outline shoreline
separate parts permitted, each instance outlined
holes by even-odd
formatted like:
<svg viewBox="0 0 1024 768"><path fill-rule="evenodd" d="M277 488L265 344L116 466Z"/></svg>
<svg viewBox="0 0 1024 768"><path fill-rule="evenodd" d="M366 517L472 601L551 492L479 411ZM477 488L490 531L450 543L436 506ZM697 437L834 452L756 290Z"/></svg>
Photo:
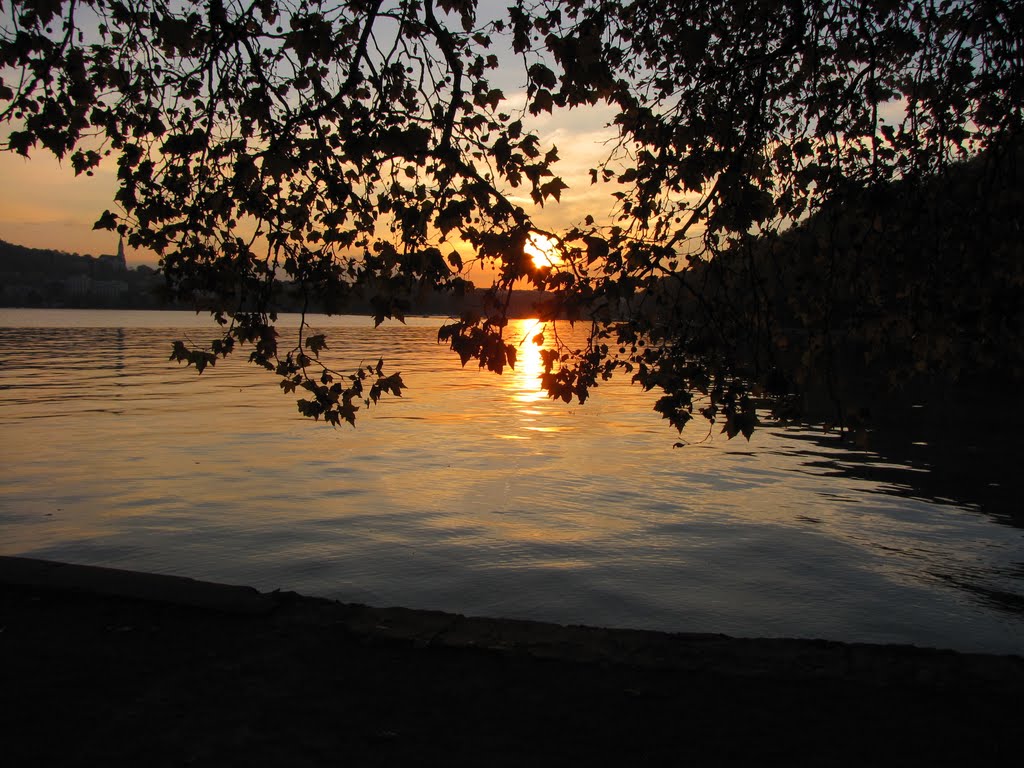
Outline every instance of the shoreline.
<svg viewBox="0 0 1024 768"><path fill-rule="evenodd" d="M468 648L521 654L560 661L608 663L687 670L700 669L725 674L781 675L798 678L867 680L881 684L916 674L920 679L947 685L965 678L997 686L1024 689L1024 655L969 652L904 644L878 644L807 638L736 637L719 633L678 632L561 624L531 620L476 616L395 606L377 607L279 591L264 593L251 587L198 580L186 577L0 555L0 585L24 587L212 611L228 614L273 617L301 625L331 623L365 639L409 643L418 647Z"/></svg>
<svg viewBox="0 0 1024 768"><path fill-rule="evenodd" d="M741 639L709 634L673 634L478 618L400 608L377 608L167 576L17 558L0 558L0 700L7 717L5 745L12 765L236 765L565 764L862 765L883 761L914 765L1011 764L1019 755L1019 703L1024 690L1024 658L895 646L878 646L810 640Z"/></svg>

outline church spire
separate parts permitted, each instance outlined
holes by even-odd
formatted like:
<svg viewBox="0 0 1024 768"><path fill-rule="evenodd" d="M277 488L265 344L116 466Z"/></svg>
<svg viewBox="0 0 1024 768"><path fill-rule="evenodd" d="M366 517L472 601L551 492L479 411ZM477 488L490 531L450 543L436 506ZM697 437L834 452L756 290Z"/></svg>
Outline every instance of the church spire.
<svg viewBox="0 0 1024 768"><path fill-rule="evenodd" d="M119 270L127 271L127 265L124 246L124 239L122 234L119 239L119 242L117 254L117 266Z"/></svg>

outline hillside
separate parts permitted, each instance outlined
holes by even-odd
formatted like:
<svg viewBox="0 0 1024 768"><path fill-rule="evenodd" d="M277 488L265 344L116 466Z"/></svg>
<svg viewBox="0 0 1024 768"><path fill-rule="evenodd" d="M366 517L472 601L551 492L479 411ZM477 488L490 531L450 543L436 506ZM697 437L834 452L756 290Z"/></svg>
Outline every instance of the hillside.
<svg viewBox="0 0 1024 768"><path fill-rule="evenodd" d="M164 281L155 271L145 265L130 270L114 255L89 256L48 249L35 249L0 240L0 306L15 307L128 308L157 308L166 305L159 293Z"/></svg>
<svg viewBox="0 0 1024 768"><path fill-rule="evenodd" d="M1018 144L949 166L941 174L873 186L851 187L840 203L820 211L796 227L768 238L751 236L740 241L689 279L702 284L718 325L746 359L752 376L763 378L771 370L781 390L800 390L804 410L850 422L859 411L894 404L962 402L966 392L975 397L997 397L1024 382L1024 217L1024 188L1020 174L1024 153Z"/></svg>

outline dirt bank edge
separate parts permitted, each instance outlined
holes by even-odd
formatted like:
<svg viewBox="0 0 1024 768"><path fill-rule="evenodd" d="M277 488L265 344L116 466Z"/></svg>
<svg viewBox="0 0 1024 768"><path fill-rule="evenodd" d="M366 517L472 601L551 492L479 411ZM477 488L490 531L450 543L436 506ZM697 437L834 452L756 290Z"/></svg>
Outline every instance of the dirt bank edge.
<svg viewBox="0 0 1024 768"><path fill-rule="evenodd" d="M512 619L469 617L458 614L395 607L383 608L343 603L286 592L262 593L250 587L212 583L183 577L0 555L0 585L21 586L175 605L199 610L259 617L294 626L331 626L372 641L406 643L413 646L482 649L558 661L601 663L792 680L842 680L885 685L893 684L944 688L982 685L992 691L1024 690L1024 656L968 653L903 645L879 645L808 639L745 638L703 633L675 633L556 624Z"/></svg>

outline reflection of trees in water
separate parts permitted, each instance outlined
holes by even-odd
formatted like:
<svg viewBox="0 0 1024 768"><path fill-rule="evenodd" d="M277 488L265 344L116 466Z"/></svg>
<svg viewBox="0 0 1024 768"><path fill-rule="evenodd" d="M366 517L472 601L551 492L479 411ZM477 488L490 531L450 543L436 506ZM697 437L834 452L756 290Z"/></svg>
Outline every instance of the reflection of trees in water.
<svg viewBox="0 0 1024 768"><path fill-rule="evenodd" d="M64 346L63 352L77 357L80 354L88 355L111 370L115 379L126 371L126 357L131 353L129 346L131 342L125 328L88 328L64 330L67 342ZM135 340L136 346L145 347L145 343Z"/></svg>
<svg viewBox="0 0 1024 768"><path fill-rule="evenodd" d="M113 368L119 372L124 370L125 366L124 358L125 348L125 332L123 328L116 328L114 335L114 347L115 351Z"/></svg>
<svg viewBox="0 0 1024 768"><path fill-rule="evenodd" d="M962 589L980 600L985 604L1013 614L1024 614L1024 595L965 581L952 576L938 574L934 574L956 588ZM1018 579L1024 578L1024 573L1019 572L1015 574ZM1024 566L1014 569L1018 571L1024 570Z"/></svg>
<svg viewBox="0 0 1024 768"><path fill-rule="evenodd" d="M805 449L795 451L804 466L815 475L869 483L870 492L941 505L948 505L979 514L987 520L1018 529L1024 529L1024 516L1019 507L1014 472L1015 443L1006 435L988 438L983 444L977 444L977 433L953 435L943 432L943 440L929 442L891 433L876 440L871 451L843 447L835 434L780 431L779 438L805 444ZM901 546L892 549L901 558L910 558L914 563L914 575L926 581L938 581L963 593L973 601L1016 616L1024 615L1024 551L1008 552L1010 561L998 566L994 560L958 556L940 544L937 553L928 553L926 540L919 541L915 538L911 547ZM871 540L872 545L883 550L891 549L884 541Z"/></svg>
<svg viewBox="0 0 1024 768"><path fill-rule="evenodd" d="M1024 510L1020 509L1016 478L1018 471L1015 460L1017 444L1007 433L992 432L979 442L978 430L973 430L971 434L957 433L926 441L905 432L872 436L871 451L860 450L851 445L845 451L836 433L779 433L780 438L808 443L810 449L799 452L806 456L805 466L823 470L828 475L868 482L877 488L877 492L942 504L953 503L982 513L996 522L1024 529Z"/></svg>

